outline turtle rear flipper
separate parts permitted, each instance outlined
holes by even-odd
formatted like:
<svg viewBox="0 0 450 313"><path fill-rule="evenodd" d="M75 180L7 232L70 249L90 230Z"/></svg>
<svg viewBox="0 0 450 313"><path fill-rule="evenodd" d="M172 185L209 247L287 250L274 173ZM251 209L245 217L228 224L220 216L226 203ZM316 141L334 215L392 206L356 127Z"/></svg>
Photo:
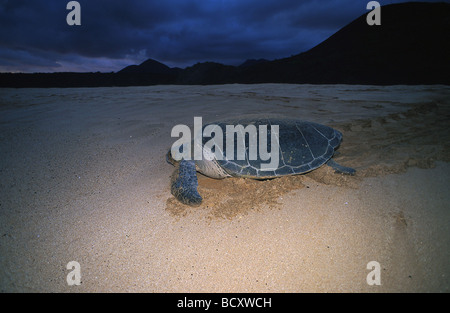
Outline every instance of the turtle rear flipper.
<svg viewBox="0 0 450 313"><path fill-rule="evenodd" d="M179 165L174 174L172 180L171 189L171 193L181 202L188 205L193 206L197 206L201 204L202 198L197 190L198 184L195 163L194 161L190 161L182 160Z"/></svg>
<svg viewBox="0 0 450 313"><path fill-rule="evenodd" d="M339 164L332 159L330 159L327 163L327 165L331 167L338 173L349 175L355 175L356 171L355 169L348 167L343 166Z"/></svg>

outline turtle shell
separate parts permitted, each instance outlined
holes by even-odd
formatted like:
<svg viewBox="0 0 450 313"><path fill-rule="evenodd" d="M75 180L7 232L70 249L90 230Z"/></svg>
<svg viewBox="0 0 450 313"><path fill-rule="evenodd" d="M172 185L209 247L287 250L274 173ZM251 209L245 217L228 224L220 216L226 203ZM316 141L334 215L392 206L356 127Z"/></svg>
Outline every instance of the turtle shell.
<svg viewBox="0 0 450 313"><path fill-rule="evenodd" d="M231 176L262 179L306 173L319 167L328 161L333 155L335 150L339 145L342 139L342 135L339 131L327 126L311 122L292 119L270 119L261 118L257 119L248 119L234 120L212 123L210 125L216 125L222 129L223 138L222 151L223 158L215 161ZM275 152L278 156L278 166L267 170L262 170L262 164L270 164L270 155L276 157ZM211 140L211 137L203 137L203 145ZM260 149L268 153L265 158L261 157ZM276 129L278 124L278 135L272 138L272 134ZM266 136L266 142L261 145L261 135ZM250 142L257 142L257 149L249 145ZM253 124L256 128L256 139L255 132L249 131L254 126L246 127ZM272 146L275 150L278 146L278 151L271 152ZM235 149L226 149L228 145ZM272 142L273 138L279 142ZM237 128L236 125L243 125ZM204 129L209 125L204 125Z"/></svg>

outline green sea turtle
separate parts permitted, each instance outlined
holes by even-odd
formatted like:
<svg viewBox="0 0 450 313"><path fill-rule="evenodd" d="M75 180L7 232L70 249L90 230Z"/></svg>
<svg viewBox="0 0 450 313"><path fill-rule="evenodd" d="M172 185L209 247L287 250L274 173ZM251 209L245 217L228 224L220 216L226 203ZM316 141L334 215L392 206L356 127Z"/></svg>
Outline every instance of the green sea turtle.
<svg viewBox="0 0 450 313"><path fill-rule="evenodd" d="M187 205L196 206L201 204L202 198L197 190L198 184L196 171L213 178L242 177L256 179L270 179L282 176L302 174L318 168L324 164L331 166L338 173L353 175L356 171L352 168L341 166L331 159L342 140L342 133L330 127L316 123L294 119L276 118L259 118L257 119L242 119L226 121L206 125L201 129L203 130L209 125L213 125L213 129L222 128L220 133L227 134L227 125L241 125L245 127L252 124L257 128L265 125L269 139L271 137L272 126L278 125L277 141L273 143L270 139L265 142L267 151L274 149L278 160L277 167L270 170L261 170L263 161L259 156L255 158L249 157L249 134L244 134L245 156L239 160L237 145L239 138L230 142L235 148L227 157L227 149L221 151L223 158L203 158L199 160L188 160L172 154L182 154L183 145L170 150L167 154L167 161L177 167L172 179L171 192L179 201ZM212 137L202 137L202 143L203 155L206 151L203 147ZM228 137L224 135L223 145L225 148ZM193 152L194 146L194 140L191 147ZM256 143L260 144L261 140Z"/></svg>

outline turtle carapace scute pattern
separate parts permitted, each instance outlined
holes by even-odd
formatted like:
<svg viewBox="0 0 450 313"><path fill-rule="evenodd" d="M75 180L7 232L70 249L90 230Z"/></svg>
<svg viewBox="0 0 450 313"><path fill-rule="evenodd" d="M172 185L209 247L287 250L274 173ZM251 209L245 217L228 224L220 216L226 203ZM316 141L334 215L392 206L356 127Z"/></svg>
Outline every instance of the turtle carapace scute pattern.
<svg viewBox="0 0 450 313"><path fill-rule="evenodd" d="M261 118L257 119L239 119L222 121L205 125L203 130L210 125L209 130L213 133L215 128L219 127L223 136L222 147L227 147L227 140L233 140L229 143L233 148L230 153L227 148L221 151L222 159L213 158L198 160L183 160L176 162L169 149L167 157L168 161L178 167L172 181L171 192L180 202L193 206L199 205L202 199L197 190L198 183L196 175L196 171L213 178L240 177L256 179L269 179L289 175L303 174L318 168L325 164L330 165L337 172L345 174L354 175L356 171L352 168L341 166L331 159L342 140L342 133L335 129L321 124L296 119L274 118ZM250 138L252 132L245 132L240 136L227 136L227 125L242 125L241 130L249 125L254 125L257 130L263 129L267 132L256 132L257 138ZM279 157L277 167L263 170L263 165L270 162L265 160L260 157L260 146L262 142L266 145L265 149L270 155ZM212 137L202 137L202 147L209 141ZM256 143L257 147L252 148L256 150L250 151L249 142ZM277 126L278 132L274 137L272 133L276 128L271 126ZM266 140L261 142L261 134L267 135ZM244 155L238 153L244 146ZM277 140L276 145L271 139ZM279 149L273 152L272 149Z"/></svg>

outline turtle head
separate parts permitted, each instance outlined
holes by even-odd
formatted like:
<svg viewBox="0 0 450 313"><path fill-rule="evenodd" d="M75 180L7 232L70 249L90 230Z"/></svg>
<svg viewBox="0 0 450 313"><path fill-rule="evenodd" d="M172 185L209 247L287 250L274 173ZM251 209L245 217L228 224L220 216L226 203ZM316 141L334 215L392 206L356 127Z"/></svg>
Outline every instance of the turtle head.
<svg viewBox="0 0 450 313"><path fill-rule="evenodd" d="M174 165L175 167L178 163L172 156L172 155L170 148L166 155L166 160L168 163Z"/></svg>
<svg viewBox="0 0 450 313"><path fill-rule="evenodd" d="M166 155L166 161L171 164L175 166L178 165L181 160L185 159L190 160L191 158L191 154L190 156L191 151L194 151L193 141L191 141L191 142L178 145L175 145L171 147Z"/></svg>

